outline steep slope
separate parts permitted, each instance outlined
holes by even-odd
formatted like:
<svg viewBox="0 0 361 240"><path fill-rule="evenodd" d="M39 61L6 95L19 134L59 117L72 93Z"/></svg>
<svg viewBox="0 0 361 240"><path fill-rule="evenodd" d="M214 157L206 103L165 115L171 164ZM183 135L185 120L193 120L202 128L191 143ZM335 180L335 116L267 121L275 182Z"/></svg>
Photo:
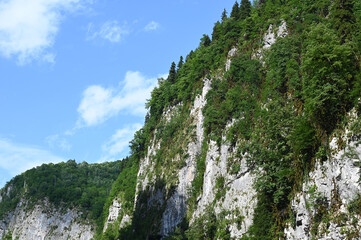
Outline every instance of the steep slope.
<svg viewBox="0 0 361 240"><path fill-rule="evenodd" d="M107 239L270 239L278 238L295 239L322 238L326 239L359 238L360 206L359 166L357 161L360 157L360 116L361 79L360 75L361 25L360 2L347 0L327 1L260 1L254 8L246 1L234 5L229 18L224 11L221 22L215 24L211 38L204 34L198 48L188 54L184 63L181 59L176 70L173 62L168 79L159 79L159 86L153 92L147 104L149 110L144 126L136 135L131 144L133 161L139 161L139 170L136 178L135 199L133 207L120 198L123 194L121 189L109 209L112 218L117 218L101 237ZM128 214L114 214L118 211Z"/></svg>
<svg viewBox="0 0 361 240"><path fill-rule="evenodd" d="M285 229L285 233L288 239L310 239L314 237L318 239L355 239L360 237L361 224L360 213L360 198L361 194L360 175L361 145L360 117L354 109L347 115L348 123L344 131L333 136L329 146L331 153L326 162L317 158L313 171L310 172L309 177L303 184L302 189L293 199L291 209L294 216L289 224L289 227Z"/></svg>
<svg viewBox="0 0 361 240"><path fill-rule="evenodd" d="M37 204L30 206L26 203L20 201L15 210L8 214L0 223L0 237L7 239L10 235L12 239L82 239L84 240L93 238L95 225L94 222L83 219L82 215L83 213L75 209L63 208L50 203L46 200L37 203Z"/></svg>

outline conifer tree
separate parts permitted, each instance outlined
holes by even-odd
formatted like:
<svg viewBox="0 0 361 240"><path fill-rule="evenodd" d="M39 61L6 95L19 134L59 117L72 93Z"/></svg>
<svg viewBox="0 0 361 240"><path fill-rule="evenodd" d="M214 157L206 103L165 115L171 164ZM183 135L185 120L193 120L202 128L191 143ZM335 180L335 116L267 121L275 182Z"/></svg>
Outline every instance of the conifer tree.
<svg viewBox="0 0 361 240"><path fill-rule="evenodd" d="M334 25L343 41L347 39L351 39L354 29L356 21L355 16L353 13L353 1L351 0L334 0L331 13L331 19Z"/></svg>
<svg viewBox="0 0 361 240"><path fill-rule="evenodd" d="M240 8L239 12L240 16L241 19L245 19L250 16L251 10L252 5L251 4L249 0L241 0Z"/></svg>
<svg viewBox="0 0 361 240"><path fill-rule="evenodd" d="M257 6L258 8L262 6L266 1L267 0L258 0Z"/></svg>
<svg viewBox="0 0 361 240"><path fill-rule="evenodd" d="M221 23L218 21L217 21L214 26L213 28L212 37L212 41L215 40L217 40L219 37L221 33L220 34Z"/></svg>
<svg viewBox="0 0 361 240"><path fill-rule="evenodd" d="M222 13L221 20L222 18L222 22L224 22L228 17L227 16L227 12L225 8Z"/></svg>
<svg viewBox="0 0 361 240"><path fill-rule="evenodd" d="M211 40L209 36L207 34L203 34L203 37L201 39L201 46L207 47L208 46L211 44Z"/></svg>
<svg viewBox="0 0 361 240"><path fill-rule="evenodd" d="M303 77L303 88L305 100L305 109L309 112L312 119L324 130L329 134L333 130L341 116L345 108L347 109L349 98L345 89L350 89L352 83L356 72L354 63L355 61L352 51L352 47L348 44L340 44L340 39L336 31L321 23L312 27L307 39L304 43L305 47L304 53L302 57L303 61L302 65Z"/></svg>
<svg viewBox="0 0 361 240"><path fill-rule="evenodd" d="M174 84L172 83L175 83L176 79L176 66L175 62L172 62L171 67L169 71L169 74L167 79L170 83Z"/></svg>
<svg viewBox="0 0 361 240"><path fill-rule="evenodd" d="M238 20L240 16L240 11L238 2L236 1L233 6L232 9L232 11L230 17L235 18L233 19Z"/></svg>
<svg viewBox="0 0 361 240"><path fill-rule="evenodd" d="M183 65L184 64L183 57L184 56L180 56L180 59L177 66L177 73Z"/></svg>
<svg viewBox="0 0 361 240"><path fill-rule="evenodd" d="M194 52L192 49L190 52L186 57L186 62L190 60L191 58L192 60L192 56Z"/></svg>

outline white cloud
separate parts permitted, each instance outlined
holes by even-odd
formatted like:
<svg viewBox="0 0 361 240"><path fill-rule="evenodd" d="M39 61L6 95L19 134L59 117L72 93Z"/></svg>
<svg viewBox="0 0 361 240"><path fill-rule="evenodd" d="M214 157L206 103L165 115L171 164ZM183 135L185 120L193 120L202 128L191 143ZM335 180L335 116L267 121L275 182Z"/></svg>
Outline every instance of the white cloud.
<svg viewBox="0 0 361 240"><path fill-rule="evenodd" d="M123 157L124 156L128 155L128 152L123 152L128 149L129 143L133 138L134 137L134 133L142 127L142 125L140 124L133 124L122 129L118 129L115 133L102 147L103 155L101 158L100 162L109 161L113 161Z"/></svg>
<svg viewBox="0 0 361 240"><path fill-rule="evenodd" d="M6 139L0 139L0 172L5 172L9 175L14 176L34 167L40 165L44 163L57 163L65 160L62 158L54 155L50 152L37 147L29 146L25 146L18 144L16 144Z"/></svg>
<svg viewBox="0 0 361 240"><path fill-rule="evenodd" d="M43 56L43 61L46 62L53 64L55 64L55 56L56 58L55 54L51 53L48 53Z"/></svg>
<svg viewBox="0 0 361 240"><path fill-rule="evenodd" d="M72 147L70 143L64 138L61 137L57 134L49 136L46 139L46 141L50 148L55 149L55 148L59 148L64 151L70 151L71 147Z"/></svg>
<svg viewBox="0 0 361 240"><path fill-rule="evenodd" d="M101 38L109 41L113 43L117 43L123 40L125 36L129 34L130 32L125 22L122 26L116 21L107 21L97 30L96 31L93 23L88 24L87 40L92 40L97 38Z"/></svg>
<svg viewBox="0 0 361 240"><path fill-rule="evenodd" d="M57 34L61 20L66 12L72 12L81 7L81 3L88 1L86 0L7 0L0 2L0 54L7 58L16 57L19 64L25 64L35 59L48 62L53 63L55 55L49 52L54 43L56 34Z"/></svg>
<svg viewBox="0 0 361 240"><path fill-rule="evenodd" d="M83 97L78 108L79 118L77 123L77 127L91 126L99 124L116 115L120 112L137 116L145 116L146 112L145 105L146 100L150 98L150 94L157 83L157 78L147 78L139 72L128 71L125 76L125 79L121 82L119 87L115 88L107 88L97 85L89 86L83 93Z"/></svg>
<svg viewBox="0 0 361 240"><path fill-rule="evenodd" d="M152 21L146 25L144 29L146 31L153 31L157 30L160 26L160 24L158 22Z"/></svg>

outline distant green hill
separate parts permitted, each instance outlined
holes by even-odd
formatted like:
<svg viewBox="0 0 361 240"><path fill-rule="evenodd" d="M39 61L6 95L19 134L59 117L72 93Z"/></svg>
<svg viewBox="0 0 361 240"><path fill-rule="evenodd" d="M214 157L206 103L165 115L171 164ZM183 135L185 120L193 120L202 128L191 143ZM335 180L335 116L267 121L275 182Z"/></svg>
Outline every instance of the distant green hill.
<svg viewBox="0 0 361 240"><path fill-rule="evenodd" d="M85 162L78 164L73 160L56 164L45 164L27 171L11 180L0 192L2 199L0 202L0 220L7 213L15 209L21 199L28 201L28 205L29 209L40 200L47 199L56 206L61 206L67 208L77 208L83 212L83 217L89 219L102 222L102 215L103 207L112 187L112 185L123 169L127 159L123 161L108 162L99 164L89 164Z"/></svg>

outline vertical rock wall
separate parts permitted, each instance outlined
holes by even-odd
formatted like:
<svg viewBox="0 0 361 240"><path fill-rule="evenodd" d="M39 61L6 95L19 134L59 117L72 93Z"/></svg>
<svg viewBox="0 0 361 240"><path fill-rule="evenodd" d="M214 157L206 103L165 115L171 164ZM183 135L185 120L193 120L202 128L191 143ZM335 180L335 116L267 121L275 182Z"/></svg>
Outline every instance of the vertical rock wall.
<svg viewBox="0 0 361 240"><path fill-rule="evenodd" d="M46 239L63 240L69 239L90 240L94 235L94 225L88 221L82 220L81 215L82 213L75 210L57 208L57 207L44 200L33 207L29 210L27 210L27 204L24 200L20 202L14 212L9 213L2 223L0 221L0 239L4 237L7 233L12 233L13 239L24 239L41 240Z"/></svg>
<svg viewBox="0 0 361 240"><path fill-rule="evenodd" d="M287 239L309 239L313 238L322 239L360 239L361 222L359 216L349 208L361 195L360 174L361 152L361 146L358 134L352 134L347 127L342 136L334 137L330 143L330 148L333 153L327 161L323 162L317 160L313 171L309 175L308 181L303 184L303 190L297 194L295 198L292 202L292 208L295 215L295 219L285 231ZM354 110L350 115L350 125L353 118L357 117ZM322 219L327 219L327 221L322 221Z"/></svg>

